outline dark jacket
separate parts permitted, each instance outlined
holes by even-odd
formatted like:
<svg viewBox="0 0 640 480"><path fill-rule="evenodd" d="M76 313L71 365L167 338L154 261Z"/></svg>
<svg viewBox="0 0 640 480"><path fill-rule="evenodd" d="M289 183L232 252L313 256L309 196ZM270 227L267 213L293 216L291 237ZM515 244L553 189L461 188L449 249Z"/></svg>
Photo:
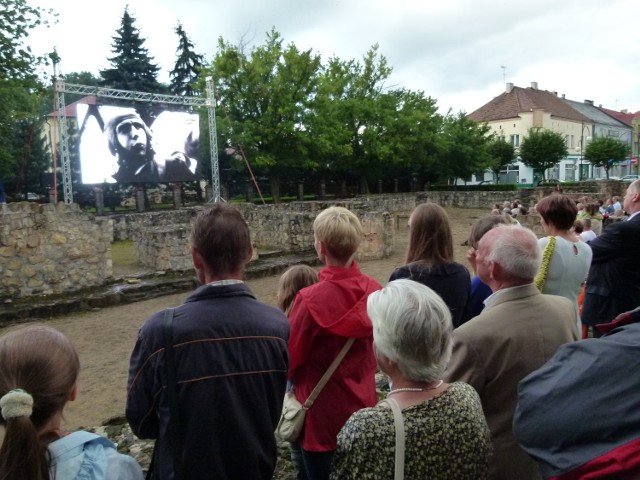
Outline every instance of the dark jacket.
<svg viewBox="0 0 640 480"><path fill-rule="evenodd" d="M579 341L561 346L549 362L523 379L518 388L519 403L514 416L514 434L521 447L537 461L544 478L564 480L581 479L640 479L640 410L638 406L638 393L640 389L640 354L640 308L632 312L620 315L613 324L605 325L612 330L602 338Z"/></svg>
<svg viewBox="0 0 640 480"><path fill-rule="evenodd" d="M593 255L586 285L581 320L583 324L592 325L611 322L618 314L631 310L640 305L640 213L629 221L623 221L611 224L606 227L602 234L588 244L592 249Z"/></svg>
<svg viewBox="0 0 640 480"><path fill-rule="evenodd" d="M180 416L185 431L183 461L188 477L194 479L271 479L276 463L276 444L273 432L280 416L287 378L289 323L281 311L258 302L245 285L201 286L180 306L174 310L173 337L177 375ZM173 479L172 456L168 441L168 425L169 407L164 383L163 311L151 317L140 329L130 366L126 415L135 434L142 438L156 438L158 443L155 454L157 478Z"/></svg>
<svg viewBox="0 0 640 480"><path fill-rule="evenodd" d="M454 262L430 267L422 262L418 261L396 268L388 281L405 278L419 282L435 291L444 301L451 311L453 327L457 327L470 318L464 318L465 309L470 295L470 276L468 270L462 265Z"/></svg>

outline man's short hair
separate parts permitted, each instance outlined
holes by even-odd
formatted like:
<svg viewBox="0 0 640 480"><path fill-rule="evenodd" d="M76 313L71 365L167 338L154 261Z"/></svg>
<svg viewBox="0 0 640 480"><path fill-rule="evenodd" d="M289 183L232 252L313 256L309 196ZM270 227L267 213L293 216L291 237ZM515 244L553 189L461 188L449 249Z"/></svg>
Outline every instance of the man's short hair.
<svg viewBox="0 0 640 480"><path fill-rule="evenodd" d="M313 225L314 234L317 240L323 243L331 255L340 261L347 262L354 254L357 250L363 236L363 228L358 218L354 213L343 207L338 207L334 206L326 209L319 213L316 218Z"/></svg>
<svg viewBox="0 0 640 480"><path fill-rule="evenodd" d="M190 241L192 248L197 250L208 267L217 274L228 274L242 270L249 259L249 253L251 249L251 239L248 225L238 210L224 203L218 203L200 212L196 217L193 223Z"/></svg>
<svg viewBox="0 0 640 480"><path fill-rule="evenodd" d="M488 253L485 260L500 265L506 276L513 279L533 280L540 266L541 258L540 250L538 246L537 238L533 232L527 228L516 225L498 225L486 233L479 242L483 244L488 243Z"/></svg>

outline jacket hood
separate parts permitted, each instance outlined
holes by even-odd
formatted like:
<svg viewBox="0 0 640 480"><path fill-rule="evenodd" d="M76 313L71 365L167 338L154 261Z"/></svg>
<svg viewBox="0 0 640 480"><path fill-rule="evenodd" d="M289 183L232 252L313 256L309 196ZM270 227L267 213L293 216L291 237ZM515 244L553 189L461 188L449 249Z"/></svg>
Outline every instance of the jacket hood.
<svg viewBox="0 0 640 480"><path fill-rule="evenodd" d="M363 275L354 261L351 267L324 267L319 274L320 282L299 292L299 294L304 301L310 314L318 325L336 335L357 338L372 336L372 325L367 315L366 304L369 294L382 288L373 278Z"/></svg>

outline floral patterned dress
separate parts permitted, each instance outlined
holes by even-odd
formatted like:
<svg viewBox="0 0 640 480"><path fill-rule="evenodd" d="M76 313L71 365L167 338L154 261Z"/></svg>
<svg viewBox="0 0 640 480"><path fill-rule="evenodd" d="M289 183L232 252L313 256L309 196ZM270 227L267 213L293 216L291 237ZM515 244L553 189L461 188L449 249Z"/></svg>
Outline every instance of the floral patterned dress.
<svg viewBox="0 0 640 480"><path fill-rule="evenodd" d="M405 479L441 479L445 480L464 479L474 480L487 478L488 464L491 451L491 438L478 395L472 387L464 383L458 382L451 384L447 390L430 400L402 410L406 435L405 458ZM331 480L354 479L393 480L395 457L395 430L392 411L382 405L363 409L353 414L340 432L331 475Z"/></svg>

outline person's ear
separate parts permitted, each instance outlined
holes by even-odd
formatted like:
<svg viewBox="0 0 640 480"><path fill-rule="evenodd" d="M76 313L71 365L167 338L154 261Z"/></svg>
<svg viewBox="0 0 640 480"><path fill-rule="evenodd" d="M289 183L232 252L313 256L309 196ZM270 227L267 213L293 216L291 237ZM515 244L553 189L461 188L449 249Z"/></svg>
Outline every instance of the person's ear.
<svg viewBox="0 0 640 480"><path fill-rule="evenodd" d="M75 401L77 397L78 389L78 383L76 382L72 388L69 394L69 401Z"/></svg>
<svg viewBox="0 0 640 480"><path fill-rule="evenodd" d="M203 261L201 256L197 249L193 247L191 247L191 251L192 261L195 269L197 270L201 270L203 266Z"/></svg>
<svg viewBox="0 0 640 480"><path fill-rule="evenodd" d="M250 244L247 256L246 263L249 263L253 258L254 253L254 249L253 244Z"/></svg>

